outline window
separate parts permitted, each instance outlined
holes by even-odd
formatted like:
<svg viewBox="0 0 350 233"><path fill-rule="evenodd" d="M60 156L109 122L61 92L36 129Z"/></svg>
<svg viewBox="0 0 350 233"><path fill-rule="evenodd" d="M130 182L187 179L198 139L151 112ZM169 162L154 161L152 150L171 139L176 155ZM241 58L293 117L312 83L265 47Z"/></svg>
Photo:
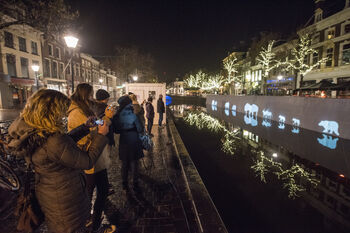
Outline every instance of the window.
<svg viewBox="0 0 350 233"><path fill-rule="evenodd" d="M31 48L32 54L38 55L37 43L32 41L31 42Z"/></svg>
<svg viewBox="0 0 350 233"><path fill-rule="evenodd" d="M26 58L22 58L21 56L20 60L21 66L22 77L29 78L28 63L28 59Z"/></svg>
<svg viewBox="0 0 350 233"><path fill-rule="evenodd" d="M85 69L82 69L81 74L82 72L82 77L85 78Z"/></svg>
<svg viewBox="0 0 350 233"><path fill-rule="evenodd" d="M53 54L53 46L52 45L48 45L48 50L50 51L48 51L50 56L54 55Z"/></svg>
<svg viewBox="0 0 350 233"><path fill-rule="evenodd" d="M312 40L312 44L315 44L320 42L320 33L316 33L313 37Z"/></svg>
<svg viewBox="0 0 350 233"><path fill-rule="evenodd" d="M331 29L329 29L327 33L327 38L329 39L333 39L335 36L335 29L333 28Z"/></svg>
<svg viewBox="0 0 350 233"><path fill-rule="evenodd" d="M19 41L19 50L25 52L27 52L26 45L26 40L24 38L20 37L18 37Z"/></svg>
<svg viewBox="0 0 350 233"><path fill-rule="evenodd" d="M50 61L48 59L44 59L44 67L43 65L44 71L43 69L44 75L45 77L49 77L51 76L50 73Z"/></svg>
<svg viewBox="0 0 350 233"><path fill-rule="evenodd" d="M59 76L57 75L58 69L58 65L56 61L53 61L52 64L52 76L53 78L57 78Z"/></svg>
<svg viewBox="0 0 350 233"><path fill-rule="evenodd" d="M56 58L60 58L60 49L59 48L55 48L54 52L55 50L54 55Z"/></svg>
<svg viewBox="0 0 350 233"><path fill-rule="evenodd" d="M303 64L309 65L307 64L309 64L309 56L307 55L305 55L303 60Z"/></svg>
<svg viewBox="0 0 350 233"><path fill-rule="evenodd" d="M33 60L32 63L32 65L38 65L39 67L39 61Z"/></svg>
<svg viewBox="0 0 350 233"><path fill-rule="evenodd" d="M312 64L316 64L319 60L319 56L318 52L314 52L312 56Z"/></svg>
<svg viewBox="0 0 350 233"><path fill-rule="evenodd" d="M13 35L14 34L5 31L5 46L10 48L14 48Z"/></svg>
<svg viewBox="0 0 350 233"><path fill-rule="evenodd" d="M71 65L69 64L66 69L66 74L70 75L71 71L70 73L71 67Z"/></svg>
<svg viewBox="0 0 350 233"><path fill-rule="evenodd" d="M344 34L350 33L350 24L348 24L344 26Z"/></svg>
<svg viewBox="0 0 350 233"><path fill-rule="evenodd" d="M343 45L342 61L342 63L343 65L350 64L350 44L345 44L347 45Z"/></svg>
<svg viewBox="0 0 350 233"><path fill-rule="evenodd" d="M6 58L8 71L8 75L13 76L17 76L16 71L16 60L14 55L10 54L6 54Z"/></svg>
<svg viewBox="0 0 350 233"><path fill-rule="evenodd" d="M63 72L64 68L64 64L62 63L60 63L59 70L59 77L60 79L64 79L64 73Z"/></svg>
<svg viewBox="0 0 350 233"><path fill-rule="evenodd" d="M329 48L328 50L327 48L327 54L326 56L328 59L326 63L326 67L330 67L332 66L333 58L333 48Z"/></svg>

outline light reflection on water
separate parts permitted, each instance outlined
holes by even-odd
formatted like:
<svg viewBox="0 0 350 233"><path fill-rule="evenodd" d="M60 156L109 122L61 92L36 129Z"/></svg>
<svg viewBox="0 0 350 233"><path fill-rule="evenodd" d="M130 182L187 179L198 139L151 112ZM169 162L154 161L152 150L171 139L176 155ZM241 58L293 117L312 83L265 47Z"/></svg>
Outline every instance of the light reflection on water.
<svg viewBox="0 0 350 233"><path fill-rule="evenodd" d="M330 135L317 133L300 128L300 123L299 119L293 119L293 125L286 125L282 115L279 122L271 121L268 111L264 109L266 115L262 120L249 113L252 107L247 107L248 114L227 115L226 108L222 109L210 106L210 109L184 105L182 106L172 106L175 116L180 109L181 114L176 116L184 119L185 123L200 130L208 130L220 136L220 146L222 151L229 155L236 156L244 146L249 148L250 153L246 155L251 157L253 162L249 167L262 183L268 183L275 179L281 181L281 188L287 191L287 196L291 199L302 198L308 202L315 208L333 221L340 223L350 230L350 181L345 177L350 177L348 152L346 148L350 148L350 141L339 138L334 138ZM252 123L252 120L261 121L261 125Z"/></svg>

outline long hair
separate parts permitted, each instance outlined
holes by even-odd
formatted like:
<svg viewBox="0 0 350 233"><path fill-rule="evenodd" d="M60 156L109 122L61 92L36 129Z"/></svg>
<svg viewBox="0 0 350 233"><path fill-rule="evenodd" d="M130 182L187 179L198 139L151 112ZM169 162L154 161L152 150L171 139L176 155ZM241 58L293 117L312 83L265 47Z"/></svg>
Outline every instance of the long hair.
<svg viewBox="0 0 350 233"><path fill-rule="evenodd" d="M39 135L43 137L45 134L58 132L63 133L65 128L63 122L63 118L66 114L71 102L67 96L60 92L53 90L45 89L41 89L32 95L29 99L23 110L20 115L28 125L36 129Z"/></svg>
<svg viewBox="0 0 350 233"><path fill-rule="evenodd" d="M79 83L74 93L72 94L71 99L73 101L74 101L87 117L96 115L94 113L89 106L91 101L89 99L90 97L93 93L93 88L90 84L86 83L81 83L80 85Z"/></svg>

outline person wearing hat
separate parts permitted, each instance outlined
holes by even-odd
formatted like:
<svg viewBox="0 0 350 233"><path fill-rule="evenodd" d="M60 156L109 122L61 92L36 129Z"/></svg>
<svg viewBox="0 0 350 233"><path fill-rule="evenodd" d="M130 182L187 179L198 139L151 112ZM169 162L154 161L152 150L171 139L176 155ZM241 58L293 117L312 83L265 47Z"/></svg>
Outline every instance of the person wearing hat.
<svg viewBox="0 0 350 233"><path fill-rule="evenodd" d="M126 95L119 98L118 102L119 108L114 119L118 128L118 132L120 133L119 144L119 158L122 162L121 174L122 178L122 184L123 190L127 191L129 190L128 179L129 175L131 176L133 183L133 187L134 191L140 191L138 181L139 176L138 171L138 160L144 156L141 141L139 137L139 134L144 132L145 130L138 117L134 113L132 101L128 95Z"/></svg>

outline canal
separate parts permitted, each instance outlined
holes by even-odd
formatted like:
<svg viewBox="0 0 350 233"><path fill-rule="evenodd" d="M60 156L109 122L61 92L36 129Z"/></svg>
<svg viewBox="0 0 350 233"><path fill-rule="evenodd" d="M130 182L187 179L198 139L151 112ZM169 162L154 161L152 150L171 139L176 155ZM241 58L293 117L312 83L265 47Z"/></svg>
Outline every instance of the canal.
<svg viewBox="0 0 350 233"><path fill-rule="evenodd" d="M195 165L205 184L229 232L254 233L327 233L350 232L350 190L349 173L350 163L349 154L350 142L341 138L333 138L328 135L260 119L252 119L240 113L226 109L221 109L214 106L205 107L186 105L170 105L177 128Z"/></svg>

